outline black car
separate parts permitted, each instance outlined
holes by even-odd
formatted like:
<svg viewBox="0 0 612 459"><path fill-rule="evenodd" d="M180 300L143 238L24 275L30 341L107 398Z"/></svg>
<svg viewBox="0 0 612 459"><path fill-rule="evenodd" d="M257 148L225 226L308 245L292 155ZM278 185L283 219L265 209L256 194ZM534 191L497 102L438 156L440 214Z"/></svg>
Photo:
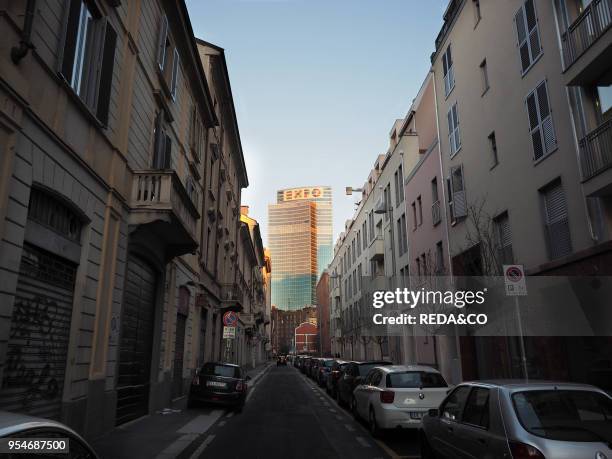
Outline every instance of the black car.
<svg viewBox="0 0 612 459"><path fill-rule="evenodd" d="M279 355L277 359L277 366L286 366L287 364L287 357L284 355Z"/></svg>
<svg viewBox="0 0 612 459"><path fill-rule="evenodd" d="M337 359L333 361L330 372L326 380L326 391L334 398L336 398L338 381L342 373L342 371L348 363L347 361Z"/></svg>
<svg viewBox="0 0 612 459"><path fill-rule="evenodd" d="M311 363L308 369L307 373L310 378L315 379L318 369L320 363L320 359L318 358L311 358Z"/></svg>
<svg viewBox="0 0 612 459"><path fill-rule="evenodd" d="M350 403L355 387L360 384L362 380L373 367L381 366L392 365L392 362L381 360L376 361L366 361L360 362L352 361L347 364L338 380L337 385L336 398L339 404L346 404Z"/></svg>
<svg viewBox="0 0 612 459"><path fill-rule="evenodd" d="M324 387L326 386L327 378L329 377L334 360L330 358L321 358L316 369L316 373L312 375L316 382L317 382L319 386Z"/></svg>
<svg viewBox="0 0 612 459"><path fill-rule="evenodd" d="M188 402L191 407L198 402L231 406L235 407L239 411L244 405L248 388L247 383L251 378L244 372L240 366L231 363L213 362L206 362L197 373L191 384Z"/></svg>
<svg viewBox="0 0 612 459"><path fill-rule="evenodd" d="M302 373L307 374L308 374L308 371L312 358L308 356L306 356L302 361L300 369Z"/></svg>

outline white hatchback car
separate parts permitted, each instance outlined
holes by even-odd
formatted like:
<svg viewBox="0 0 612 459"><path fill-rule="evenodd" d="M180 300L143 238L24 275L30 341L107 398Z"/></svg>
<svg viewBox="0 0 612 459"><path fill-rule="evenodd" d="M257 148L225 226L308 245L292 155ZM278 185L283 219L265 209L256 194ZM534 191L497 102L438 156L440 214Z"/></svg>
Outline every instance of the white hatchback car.
<svg viewBox="0 0 612 459"><path fill-rule="evenodd" d="M431 409L437 408L447 394L449 387L439 371L431 367L412 365L395 365L373 368L359 385L355 388L351 402L351 406L354 416L368 421L372 435L378 435L381 429L406 428L420 428L423 416Z"/></svg>

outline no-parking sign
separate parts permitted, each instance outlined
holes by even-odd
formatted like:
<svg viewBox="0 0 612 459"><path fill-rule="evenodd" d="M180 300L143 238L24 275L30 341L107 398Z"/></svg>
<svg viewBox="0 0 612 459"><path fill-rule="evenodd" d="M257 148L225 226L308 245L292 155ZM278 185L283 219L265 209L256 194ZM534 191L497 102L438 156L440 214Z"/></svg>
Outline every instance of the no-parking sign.
<svg viewBox="0 0 612 459"><path fill-rule="evenodd" d="M506 294L508 296L527 296L527 290L524 269L523 265L503 265L504 278Z"/></svg>
<svg viewBox="0 0 612 459"><path fill-rule="evenodd" d="M227 327L234 327L238 321L238 317L236 313L232 311L229 311L223 314L223 324Z"/></svg>

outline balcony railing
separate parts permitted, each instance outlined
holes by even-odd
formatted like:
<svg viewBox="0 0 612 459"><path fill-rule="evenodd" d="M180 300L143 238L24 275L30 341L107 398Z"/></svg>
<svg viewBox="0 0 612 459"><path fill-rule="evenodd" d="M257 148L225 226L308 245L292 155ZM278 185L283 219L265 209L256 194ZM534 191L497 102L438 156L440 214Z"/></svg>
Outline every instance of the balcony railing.
<svg viewBox="0 0 612 459"><path fill-rule="evenodd" d="M243 305L244 297L243 292L238 283L226 283L221 285L221 298L222 308L224 308L238 312L239 312L243 309Z"/></svg>
<svg viewBox="0 0 612 459"><path fill-rule="evenodd" d="M384 241L382 236L376 236L371 242L369 248L369 260L377 260L384 259Z"/></svg>
<svg viewBox="0 0 612 459"><path fill-rule="evenodd" d="M432 204L432 221L434 226L440 223L441 221L441 209L440 202L441 201L437 200Z"/></svg>
<svg viewBox="0 0 612 459"><path fill-rule="evenodd" d="M131 224L138 225L160 222L167 224L174 225L168 233L168 244L189 245L197 244L196 227L200 215L194 202L192 200L174 170L142 170L134 172L130 202L131 212Z"/></svg>
<svg viewBox="0 0 612 459"><path fill-rule="evenodd" d="M612 118L602 124L582 138L579 143L583 180L587 180L597 174L611 167L612 167Z"/></svg>
<svg viewBox="0 0 612 459"><path fill-rule="evenodd" d="M593 0L576 19L562 36L564 58L566 68L570 67L612 24L612 0Z"/></svg>

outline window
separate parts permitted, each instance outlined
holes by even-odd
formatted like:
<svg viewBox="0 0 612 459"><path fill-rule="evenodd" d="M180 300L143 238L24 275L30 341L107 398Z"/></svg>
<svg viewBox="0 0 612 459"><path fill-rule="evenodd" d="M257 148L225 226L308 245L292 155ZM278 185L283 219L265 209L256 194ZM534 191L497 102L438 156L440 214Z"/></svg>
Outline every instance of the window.
<svg viewBox="0 0 612 459"><path fill-rule="evenodd" d="M486 59L485 59L481 62L480 67L481 76L482 88L482 96L486 93L489 88L489 82L487 64Z"/></svg>
<svg viewBox="0 0 612 459"><path fill-rule="evenodd" d="M460 218L467 217L467 206L464 183L463 167L460 165L451 168L450 175L447 179L449 202L449 207L451 219L451 222L455 222Z"/></svg>
<svg viewBox="0 0 612 459"><path fill-rule="evenodd" d="M512 264L514 260L512 245L512 235L507 211L502 213L494 219L494 225L497 242L498 260L500 264Z"/></svg>
<svg viewBox="0 0 612 459"><path fill-rule="evenodd" d="M203 148L206 142L205 130L196 104L192 105L190 125L189 131L190 147L194 157L197 161L201 161Z"/></svg>
<svg viewBox="0 0 612 459"><path fill-rule="evenodd" d="M467 398L470 391L470 386L460 386L453 391L442 406L440 411L443 418L455 421L460 421L462 412Z"/></svg>
<svg viewBox="0 0 612 459"><path fill-rule="evenodd" d="M474 16L475 20L475 24L476 26L479 22L482 16L481 15L480 1L478 0L473 0Z"/></svg>
<svg viewBox="0 0 612 459"><path fill-rule="evenodd" d="M567 206L565 194L560 180L557 180L541 191L544 211L545 229L546 238L550 260L569 255L572 251L572 246L569 226Z"/></svg>
<svg viewBox="0 0 612 459"><path fill-rule="evenodd" d="M168 18L164 15L161 20L159 37L157 63L167 89L173 100L176 100L177 85L179 62L180 61L177 48L174 46L171 35L169 32Z"/></svg>
<svg viewBox="0 0 612 459"><path fill-rule="evenodd" d="M455 82L454 77L453 63L452 59L451 50L451 46L450 43L442 57L443 67L443 75L444 81L445 95L448 96L454 87Z"/></svg>
<svg viewBox="0 0 612 459"><path fill-rule="evenodd" d="M402 165L400 165L394 176L395 182L396 205L397 207L404 200L403 177L403 170Z"/></svg>
<svg viewBox="0 0 612 459"><path fill-rule="evenodd" d="M152 167L154 169L169 169L171 166L171 162L172 144L171 139L166 130L165 112L162 110L158 112L155 124L154 135L154 147Z"/></svg>
<svg viewBox="0 0 612 459"><path fill-rule="evenodd" d="M442 375L438 373L423 371L405 371L401 372L388 373L386 377L386 388L415 388L421 390L425 388L444 388L448 386Z"/></svg>
<svg viewBox="0 0 612 459"><path fill-rule="evenodd" d="M391 195L390 184L386 184L388 185L384 188L384 203L385 209L384 218L386 222L389 218L391 207Z"/></svg>
<svg viewBox="0 0 612 459"><path fill-rule="evenodd" d="M186 191L190 199L196 206L196 208L199 204L199 200L197 190L195 186L195 183L192 177L188 177L186 183Z"/></svg>
<svg viewBox="0 0 612 459"><path fill-rule="evenodd" d="M362 227L362 237L363 249L364 251L367 247L367 239L368 241L367 234L367 223L368 222L364 221Z"/></svg>
<svg viewBox="0 0 612 459"><path fill-rule="evenodd" d="M498 156L496 140L495 132L492 132L488 137L489 142L490 162L490 166L491 168L495 167L498 163Z"/></svg>
<svg viewBox="0 0 612 459"><path fill-rule="evenodd" d="M547 86L544 80L538 87L529 94L526 99L526 103L529 121L529 125L533 148L533 158L535 162L555 150L557 146L554 128L547 91Z"/></svg>
<svg viewBox="0 0 612 459"><path fill-rule="evenodd" d="M436 266L435 268L436 274L441 274L445 271L444 260L443 245L442 241L438 241L436 245Z"/></svg>
<svg viewBox="0 0 612 459"><path fill-rule="evenodd" d="M431 182L432 202L432 221L433 227L440 223L441 219L441 213L439 197L438 186L436 177L434 177Z"/></svg>
<svg viewBox="0 0 612 459"><path fill-rule="evenodd" d="M515 22L517 33L518 44L522 70L523 74L527 72L541 53L540 41L536 14L533 0L526 0L515 16Z"/></svg>
<svg viewBox="0 0 612 459"><path fill-rule="evenodd" d="M405 215L401 215L403 216L397 220L398 244L399 255L402 256L407 250L407 237L405 225Z"/></svg>
<svg viewBox="0 0 612 459"><path fill-rule="evenodd" d="M112 82L117 34L111 26L106 17L101 16L89 3L82 0L70 0L63 52L60 72L81 100L92 110L96 117L103 125L107 125Z"/></svg>
<svg viewBox="0 0 612 459"><path fill-rule="evenodd" d="M413 230L416 230L417 226L418 226L417 219L416 202L411 203L413 218Z"/></svg>
<svg viewBox="0 0 612 459"><path fill-rule="evenodd" d="M418 217L418 224L419 226L422 225L423 221L422 202L421 196L419 196L417 197Z"/></svg>
<svg viewBox="0 0 612 459"><path fill-rule="evenodd" d="M458 152L461 146L461 142L460 135L458 113L457 104L456 101L448 111L447 115L449 138L449 143L450 155L451 157Z"/></svg>
<svg viewBox="0 0 612 459"><path fill-rule="evenodd" d="M463 413L462 422L487 429L489 426L489 389L477 387L472 390L469 396Z"/></svg>

